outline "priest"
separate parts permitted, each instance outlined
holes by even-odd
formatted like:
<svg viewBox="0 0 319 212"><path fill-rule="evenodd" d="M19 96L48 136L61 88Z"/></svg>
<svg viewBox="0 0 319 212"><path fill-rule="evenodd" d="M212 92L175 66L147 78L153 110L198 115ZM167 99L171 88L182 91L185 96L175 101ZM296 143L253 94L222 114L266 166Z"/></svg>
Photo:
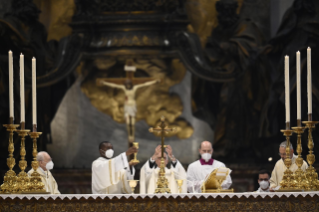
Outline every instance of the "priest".
<svg viewBox="0 0 319 212"><path fill-rule="evenodd" d="M280 188L280 182L282 181L285 169L286 170L287 169L284 163L284 159L285 160L287 156L286 153L287 141L283 141L279 146L279 154L281 158L281 159L278 160L272 172L272 174L270 180L270 191L272 191L276 190ZM293 172L295 172L298 168L297 164L295 163L298 156L297 156L293 154L294 152L292 144L290 142L290 153L289 157L291 158L292 163L289 169ZM308 167L308 166L306 162L304 160L301 168L304 172Z"/></svg>
<svg viewBox="0 0 319 212"><path fill-rule="evenodd" d="M217 160L213 159L212 160L213 149L211 143L208 141L203 141L200 146L199 152L201 156L201 159L194 162L189 165L187 172L187 188L188 192L193 193L200 193L202 192L201 188L203 183L205 179L211 172L217 168L222 167L226 167L225 164ZM229 173L226 178L221 185L223 189L227 189L231 186L232 182L231 178Z"/></svg>
<svg viewBox="0 0 319 212"><path fill-rule="evenodd" d="M129 163L127 156L137 153L136 147L131 147L125 152L113 158L114 151L111 142L105 141L100 143L99 148L100 157L92 163L92 194L119 194L132 193L131 189L129 185L128 180L133 180L135 172L134 166L137 163Z"/></svg>
<svg viewBox="0 0 319 212"><path fill-rule="evenodd" d="M40 153L39 151L36 158L39 163L39 166L37 170L41 177L41 179L45 187L43 188L48 192L50 192L50 194L60 194L57 183L54 178L50 170L52 170L54 166L54 164L52 161L52 159L48 153L44 151L41 151ZM28 173L29 176L32 176L31 175L34 171L32 168Z"/></svg>
<svg viewBox="0 0 319 212"><path fill-rule="evenodd" d="M155 194L156 185L159 175L159 170L161 158L161 145L156 147L155 152L151 158L147 161L141 169L140 174L140 194ZM165 149L167 153L164 153L165 165L166 165L165 170L165 176L168 181L168 186L170 189L171 193L179 193L179 189L176 180L180 179L184 180L181 189L181 193L187 193L186 172L181 163L177 160L173 154L172 146L168 145ZM168 163L168 157L169 157L172 162ZM167 167L168 164L171 167Z"/></svg>

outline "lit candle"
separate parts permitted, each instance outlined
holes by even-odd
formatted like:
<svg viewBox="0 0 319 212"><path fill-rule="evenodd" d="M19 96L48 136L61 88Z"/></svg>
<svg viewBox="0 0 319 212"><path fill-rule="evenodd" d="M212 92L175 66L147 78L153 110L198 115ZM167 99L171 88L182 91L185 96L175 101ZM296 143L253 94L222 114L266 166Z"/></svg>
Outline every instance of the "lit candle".
<svg viewBox="0 0 319 212"><path fill-rule="evenodd" d="M296 54L297 61L296 59L297 76L296 79L297 83L296 81L297 87L297 121L300 126L301 122L300 124L301 118L301 81L300 77L301 79L300 60L300 54L299 50Z"/></svg>
<svg viewBox="0 0 319 212"><path fill-rule="evenodd" d="M33 131L35 131L37 122L37 112L36 107L37 109L36 100L36 60L33 56L32 63L32 104L33 108L32 106L33 111L32 109L33 119Z"/></svg>
<svg viewBox="0 0 319 212"><path fill-rule="evenodd" d="M289 78L289 57L287 56L285 56L285 100L286 116L286 123L287 128L291 128L289 127L290 119L290 95Z"/></svg>
<svg viewBox="0 0 319 212"><path fill-rule="evenodd" d="M13 57L11 49L8 54L9 54L9 112L10 118L14 119L14 106L13 89Z"/></svg>
<svg viewBox="0 0 319 212"><path fill-rule="evenodd" d="M308 115L311 114L312 114L312 87L311 70L311 51L310 47L308 47L307 52L307 86L308 102Z"/></svg>
<svg viewBox="0 0 319 212"><path fill-rule="evenodd" d="M25 122L25 98L24 100L25 95L24 86L24 56L21 52L20 59L20 99L21 115L20 122Z"/></svg>

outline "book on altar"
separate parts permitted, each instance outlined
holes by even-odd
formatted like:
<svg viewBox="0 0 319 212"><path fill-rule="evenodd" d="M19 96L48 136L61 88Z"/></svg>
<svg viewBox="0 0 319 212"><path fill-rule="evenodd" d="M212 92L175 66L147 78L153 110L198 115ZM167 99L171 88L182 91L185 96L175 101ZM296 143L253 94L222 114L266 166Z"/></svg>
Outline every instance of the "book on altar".
<svg viewBox="0 0 319 212"><path fill-rule="evenodd" d="M228 168L223 167L219 167L219 168L214 169L211 173L207 175L202 185L203 188L206 188L203 190L212 190L219 189L224 180L226 180L227 175L229 175L230 171ZM220 182L220 186L217 178L221 178L219 177L224 178L222 182Z"/></svg>

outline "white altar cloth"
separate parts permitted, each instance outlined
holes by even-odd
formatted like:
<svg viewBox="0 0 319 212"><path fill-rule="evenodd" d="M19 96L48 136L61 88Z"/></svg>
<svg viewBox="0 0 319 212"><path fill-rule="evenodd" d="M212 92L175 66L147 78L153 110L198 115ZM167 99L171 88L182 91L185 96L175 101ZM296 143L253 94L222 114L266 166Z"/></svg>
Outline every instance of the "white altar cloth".
<svg viewBox="0 0 319 212"><path fill-rule="evenodd" d="M315 191L311 192L280 192L258 193L253 192L237 193L199 193L169 194L121 194L117 195L113 194L102 195L98 194L63 194L59 195L41 194L42 195L36 194L0 194L0 198L4 199L23 199L25 198L30 200L34 198L38 200L42 198L46 200L49 199L57 200L55 199L68 199L70 200L74 198L78 200L82 198L87 199L91 198L96 199L100 198L101 199L127 199L133 197L134 199L141 198L143 199L147 197L150 198L156 198L158 199L163 197L166 198L171 198L169 197L177 198L179 197L184 198L184 197L193 198L194 197L199 199L201 197L207 198L211 197L215 198L219 197L223 198L227 197L232 198L236 197L239 198L243 197L247 198L251 197L255 198L259 197L263 198L268 197L272 198L275 197L288 197L292 196L297 197L299 196L306 197L308 194L310 197L319 196L319 191Z"/></svg>

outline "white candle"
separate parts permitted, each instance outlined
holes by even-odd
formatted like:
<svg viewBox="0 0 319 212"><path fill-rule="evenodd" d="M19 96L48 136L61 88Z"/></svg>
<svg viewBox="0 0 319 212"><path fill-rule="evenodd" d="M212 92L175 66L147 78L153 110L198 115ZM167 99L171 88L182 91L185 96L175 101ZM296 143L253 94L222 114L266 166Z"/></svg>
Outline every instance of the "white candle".
<svg viewBox="0 0 319 212"><path fill-rule="evenodd" d="M36 60L33 56L32 63L32 107L33 111L32 109L33 121L33 125L36 125L37 123L37 111L36 109L37 107L36 103L37 105L36 98Z"/></svg>
<svg viewBox="0 0 319 212"><path fill-rule="evenodd" d="M20 101L21 115L20 122L25 122L25 98L24 100L25 95L24 86L24 56L21 52L20 59Z"/></svg>
<svg viewBox="0 0 319 212"><path fill-rule="evenodd" d="M312 81L311 77L312 79L311 72L311 51L310 47L308 47L307 52L307 86L308 102L308 114L312 114Z"/></svg>
<svg viewBox="0 0 319 212"><path fill-rule="evenodd" d="M300 64L300 53L299 50L296 54L296 59L297 59L296 61L297 75L296 79L297 83L296 82L297 86L297 120L301 120L301 72L300 67L301 69Z"/></svg>
<svg viewBox="0 0 319 212"><path fill-rule="evenodd" d="M14 88L13 83L13 57L11 49L8 54L9 54L9 113L10 117L14 118L14 105L13 90L13 86Z"/></svg>
<svg viewBox="0 0 319 212"><path fill-rule="evenodd" d="M285 100L286 116L286 123L290 123L290 95L289 78L289 57L287 56L285 56Z"/></svg>

